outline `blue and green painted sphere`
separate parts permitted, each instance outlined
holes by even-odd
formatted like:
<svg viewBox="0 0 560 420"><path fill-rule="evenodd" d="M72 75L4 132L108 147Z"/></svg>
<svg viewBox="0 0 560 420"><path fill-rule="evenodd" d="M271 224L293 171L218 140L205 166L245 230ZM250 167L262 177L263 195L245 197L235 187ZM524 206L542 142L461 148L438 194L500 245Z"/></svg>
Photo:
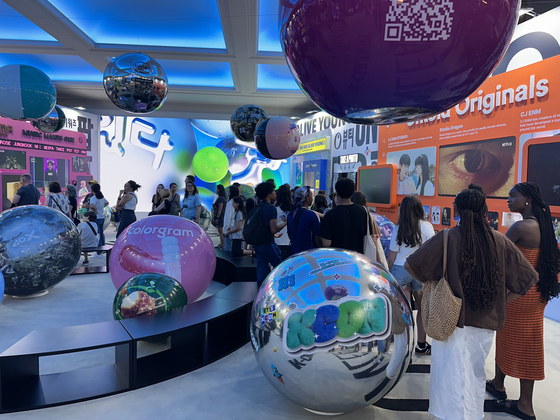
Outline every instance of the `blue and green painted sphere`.
<svg viewBox="0 0 560 420"><path fill-rule="evenodd" d="M8 65L0 68L0 115L16 120L40 119L48 115L54 107L56 103L57 97L55 86L49 77L40 70L30 66L24 65Z"/></svg>

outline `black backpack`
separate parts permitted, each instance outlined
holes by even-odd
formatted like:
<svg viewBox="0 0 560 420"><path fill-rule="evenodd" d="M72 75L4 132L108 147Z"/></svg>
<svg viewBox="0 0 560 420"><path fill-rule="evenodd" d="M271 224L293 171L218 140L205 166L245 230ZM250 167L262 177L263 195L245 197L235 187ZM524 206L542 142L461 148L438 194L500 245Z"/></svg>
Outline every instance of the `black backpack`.
<svg viewBox="0 0 560 420"><path fill-rule="evenodd" d="M263 217L263 206L262 204L257 207L248 215L243 228L243 237L246 243L253 245L261 245L266 243L270 233L270 226L266 226Z"/></svg>

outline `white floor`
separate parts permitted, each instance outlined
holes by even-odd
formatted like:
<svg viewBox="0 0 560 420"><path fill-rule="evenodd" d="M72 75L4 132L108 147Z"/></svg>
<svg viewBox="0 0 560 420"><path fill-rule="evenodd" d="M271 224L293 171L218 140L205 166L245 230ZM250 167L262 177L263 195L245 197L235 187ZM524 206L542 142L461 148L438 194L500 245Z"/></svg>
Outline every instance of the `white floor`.
<svg viewBox="0 0 560 420"><path fill-rule="evenodd" d="M101 419L105 420L118 419L151 420L159 418L172 419L315 419L320 417L310 413L288 401L273 388L263 376L254 358L251 346L248 344L235 353L211 365L177 378L142 389L86 402L33 411L0 415L0 420L17 419ZM0 353L34 329L108 321L112 319L111 306L115 291L108 274L71 276L59 284L46 297L23 301L6 297L0 306ZM535 383L535 407L537 418L547 420L560 418L559 411L556 406L560 393L560 323L545 318L546 380ZM414 373L405 375L397 386L387 397L398 399L427 399L429 395L429 374ZM361 410L336 417L342 419L431 419L428 412L402 412L385 410L370 406ZM106 355L99 353L73 362L73 366L88 365L102 362ZM518 380L508 378L506 384L509 398L517 398L519 390ZM42 373L58 369L61 365L55 360L42 366ZM487 376L493 376L493 349L486 363ZM513 417L500 413L487 413L485 419L504 419ZM429 363L430 356L419 357L414 356L413 363ZM214 285L209 294L215 293L222 285ZM523 343L519 343L519 353L524 351Z"/></svg>

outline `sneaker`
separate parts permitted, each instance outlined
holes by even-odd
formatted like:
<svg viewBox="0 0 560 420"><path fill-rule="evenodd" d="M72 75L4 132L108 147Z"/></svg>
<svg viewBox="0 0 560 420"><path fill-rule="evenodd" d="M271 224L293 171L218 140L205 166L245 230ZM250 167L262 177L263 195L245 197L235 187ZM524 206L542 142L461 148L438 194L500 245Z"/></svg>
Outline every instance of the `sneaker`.
<svg viewBox="0 0 560 420"><path fill-rule="evenodd" d="M224 247L222 245L218 245L214 247L217 249L222 250Z"/></svg>
<svg viewBox="0 0 560 420"><path fill-rule="evenodd" d="M423 348L421 348L417 345L416 344L415 350L415 354L418 355L431 355L431 345L428 343L425 344L427 345Z"/></svg>
<svg viewBox="0 0 560 420"><path fill-rule="evenodd" d="M83 263L83 265L88 265L89 264L89 260L84 260Z"/></svg>

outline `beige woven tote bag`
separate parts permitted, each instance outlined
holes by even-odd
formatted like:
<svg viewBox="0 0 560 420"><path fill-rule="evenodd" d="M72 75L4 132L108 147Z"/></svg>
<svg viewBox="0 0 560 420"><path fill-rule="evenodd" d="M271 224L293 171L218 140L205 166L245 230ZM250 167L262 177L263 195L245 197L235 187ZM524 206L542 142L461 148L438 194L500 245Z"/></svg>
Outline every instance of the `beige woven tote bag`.
<svg viewBox="0 0 560 420"><path fill-rule="evenodd" d="M443 277L438 281L429 281L425 283L423 287L422 308L422 320L427 335L438 341L443 341L450 337L457 325L461 313L462 303L462 299L456 297L450 287L446 278L447 274L447 265L448 229L444 229L443 254Z"/></svg>

